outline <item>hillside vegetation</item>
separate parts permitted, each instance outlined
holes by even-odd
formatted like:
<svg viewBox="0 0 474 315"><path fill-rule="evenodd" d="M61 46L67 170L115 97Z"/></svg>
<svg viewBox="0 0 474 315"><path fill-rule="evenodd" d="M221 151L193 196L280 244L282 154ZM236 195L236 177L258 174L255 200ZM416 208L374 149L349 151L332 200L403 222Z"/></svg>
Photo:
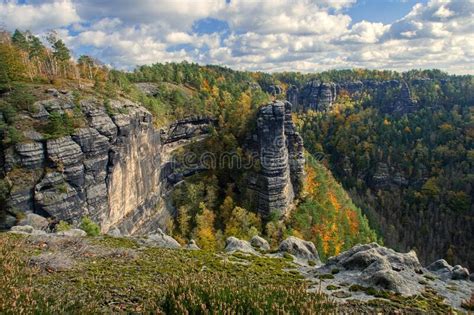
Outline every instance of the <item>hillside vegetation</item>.
<svg viewBox="0 0 474 315"><path fill-rule="evenodd" d="M234 235L248 240L256 234L266 235L274 245L289 235L304 236L314 241L324 257L336 254L359 242L368 242L376 239L360 210L352 204L347 196L327 171L316 163L309 163L306 170L309 174L306 193L296 202L297 206L293 214L283 220L276 217L262 219L252 204L247 187L248 178L258 170L258 164L253 162L246 146L248 137L255 133L255 117L258 108L273 98L261 89L258 83L262 81L266 74L235 71L217 66L202 66L185 62L181 63L158 64L138 67L132 72L123 72L109 69L90 56L80 56L77 61L72 61L70 51L54 33L48 36L49 47L27 32L17 31L13 34L4 33L1 38L0 65L3 74L0 78L2 119L1 125L2 151L18 142L26 141L23 132L31 127L48 139L69 135L84 123L79 101L88 96L93 96L101 100L109 115L115 115L109 101L119 97L125 97L140 103L153 114L155 126L160 127L178 119L191 115L214 116L218 122L216 129L204 142L190 146L189 151L199 154L206 152L218 157L230 153L238 157L243 163L252 162L252 169L245 170L230 164L221 165L187 179L184 184L174 190L172 199L176 214L167 224L167 231L182 243L193 237L202 248L214 250L222 247L226 236ZM31 104L44 97L44 91L51 88L72 90L75 98L75 108L56 115L51 115L46 122L27 118L25 114L35 110ZM4 201L12 188L7 180L1 180L2 193L0 197ZM8 178L19 174L27 180L31 177L26 170L17 169L3 175ZM152 93L144 93L135 83L147 82L155 89ZM21 209L7 209L21 218Z"/></svg>

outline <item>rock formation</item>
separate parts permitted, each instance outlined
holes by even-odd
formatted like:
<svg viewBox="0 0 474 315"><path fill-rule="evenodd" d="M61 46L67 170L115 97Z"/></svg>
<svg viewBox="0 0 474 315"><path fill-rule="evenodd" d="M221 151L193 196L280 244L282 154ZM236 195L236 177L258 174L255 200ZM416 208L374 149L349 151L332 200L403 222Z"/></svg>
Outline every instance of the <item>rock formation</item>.
<svg viewBox="0 0 474 315"><path fill-rule="evenodd" d="M257 115L257 124L256 145L261 166L261 171L251 184L251 188L257 192L257 207L259 212L264 216L274 213L280 217L288 213L292 205L294 199L301 191L304 174L303 140L295 130L295 126L291 120L291 104L287 102L276 101L260 108Z"/></svg>
<svg viewBox="0 0 474 315"><path fill-rule="evenodd" d="M173 184L168 179L173 176L174 169L167 164L171 153L174 149L183 145L191 138L201 137L207 133L212 120L204 117L194 117L173 123L170 127L160 131L153 126L151 113L144 108L126 99L111 100L108 111L96 98L88 98L81 101L79 106L85 119L85 125L75 129L71 136L66 136L54 139L46 139L40 134L32 130L25 132L29 139L27 143L20 143L5 150L2 166L11 187L10 196L7 201L7 214L2 223L7 227L15 223L12 216L20 212L34 213L72 222L76 222L86 215L101 225L102 233L112 228L117 228L124 234L144 233L163 225L170 213L165 209L163 197L166 188ZM54 112L63 113L70 111L75 107L71 93L59 93L52 98L33 104L38 109L28 119L44 120Z"/></svg>
<svg viewBox="0 0 474 315"><path fill-rule="evenodd" d="M282 242L279 246L278 250L281 252L285 252L290 254L298 258L303 259L312 260L320 264L321 263L319 257L316 247L313 242L303 240L293 236L290 236Z"/></svg>
<svg viewBox="0 0 474 315"><path fill-rule="evenodd" d="M315 277L320 279L324 278L323 286L317 283L316 287L322 288L324 292L336 297L367 300L367 295L374 295L374 292L394 292L406 296L411 296L421 294L427 290L433 290L441 296L447 299L449 304L459 309L462 302L469 299L474 288L474 283L468 280L469 274L468 270L460 266L452 267L443 260L437 261L426 268L422 267L415 252L399 253L393 250L374 243L370 244L358 245L334 257L329 258L325 265L316 268L314 272L310 272L307 276L311 278Z"/></svg>
<svg viewBox="0 0 474 315"><path fill-rule="evenodd" d="M329 82L321 82L317 80L308 81L300 90L295 86L290 86L287 91L286 96L288 101L294 105L296 110L306 110L310 109L318 111L326 111L330 109L340 94L346 94L355 99L360 98L363 93L369 93L379 98L383 98L392 90L398 91L398 95L390 102L383 102L382 111L392 113L405 113L413 111L416 107L416 102L412 96L407 82L396 80L379 81L375 80L351 81L335 83Z"/></svg>

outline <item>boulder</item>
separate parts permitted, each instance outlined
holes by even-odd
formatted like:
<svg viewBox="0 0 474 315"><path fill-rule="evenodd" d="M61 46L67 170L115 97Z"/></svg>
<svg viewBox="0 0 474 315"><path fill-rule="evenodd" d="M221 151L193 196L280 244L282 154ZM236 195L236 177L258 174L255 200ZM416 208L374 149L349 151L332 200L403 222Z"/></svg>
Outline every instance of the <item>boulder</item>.
<svg viewBox="0 0 474 315"><path fill-rule="evenodd" d="M357 245L337 256L329 258L325 265L317 269L317 273L330 273L335 269L340 270L334 276L348 283L352 283L360 285L364 287L372 287L378 290L388 290L399 293L411 295L422 289L420 284L422 269L415 252L411 251L407 253L398 253L393 250L379 245L375 243Z"/></svg>
<svg viewBox="0 0 474 315"><path fill-rule="evenodd" d="M281 243L278 250L281 252L286 252L293 255L298 258L320 261L319 256L314 243L300 239L294 236L290 236Z"/></svg>
<svg viewBox="0 0 474 315"><path fill-rule="evenodd" d="M21 232L29 234L33 232L34 228L32 226L28 225L16 225L18 226L13 226L11 229L12 232Z"/></svg>
<svg viewBox="0 0 474 315"><path fill-rule="evenodd" d="M226 244L225 251L230 253L237 252L237 251L252 254L257 254L257 253L248 241L238 239L238 238L234 237L230 237L226 239Z"/></svg>
<svg viewBox="0 0 474 315"><path fill-rule="evenodd" d="M19 226L32 226L34 229L39 230L45 230L48 228L49 222L47 219L39 215L32 213L28 213L25 218L21 219L18 223Z"/></svg>
<svg viewBox="0 0 474 315"><path fill-rule="evenodd" d="M452 266L449 265L446 260L442 259L440 259L430 264L427 268L427 270L431 271L438 274L447 272L451 272Z"/></svg>
<svg viewBox="0 0 474 315"><path fill-rule="evenodd" d="M49 234L46 231L42 230L33 230L31 233L32 236L45 236Z"/></svg>
<svg viewBox="0 0 474 315"><path fill-rule="evenodd" d="M193 250L200 250L200 249L196 243L195 240L191 239L187 245L186 244L186 249Z"/></svg>
<svg viewBox="0 0 474 315"><path fill-rule="evenodd" d="M2 221L1 219L0 222L0 230L5 230L9 229L14 226L15 226L17 220L16 217L8 214L6 214Z"/></svg>
<svg viewBox="0 0 474 315"><path fill-rule="evenodd" d="M75 228L73 229L68 230L64 231L58 232L55 234L59 236L74 237L83 237L87 236L87 233L84 231L80 229Z"/></svg>
<svg viewBox="0 0 474 315"><path fill-rule="evenodd" d="M108 236L115 237L121 237L122 235L122 234L118 228L117 227L113 227L115 228L110 229L107 233Z"/></svg>
<svg viewBox="0 0 474 315"><path fill-rule="evenodd" d="M453 280L467 280L469 277L469 273L468 269L463 267L459 265L453 266L451 278Z"/></svg>
<svg viewBox="0 0 474 315"><path fill-rule="evenodd" d="M255 235L250 241L250 243L253 247L261 250L266 251L270 250L270 246L268 242L263 238L257 235Z"/></svg>
<svg viewBox="0 0 474 315"><path fill-rule="evenodd" d="M145 245L163 248L170 248L174 249L177 248L181 248L181 246L175 239L170 236L165 234L162 230L158 228L156 233L147 235L147 238L141 240Z"/></svg>

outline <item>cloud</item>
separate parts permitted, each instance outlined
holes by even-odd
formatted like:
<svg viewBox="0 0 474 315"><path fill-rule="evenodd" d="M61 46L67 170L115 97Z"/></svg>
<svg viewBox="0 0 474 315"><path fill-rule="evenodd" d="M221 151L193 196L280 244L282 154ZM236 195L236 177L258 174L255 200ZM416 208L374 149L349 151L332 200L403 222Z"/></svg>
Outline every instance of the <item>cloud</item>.
<svg viewBox="0 0 474 315"><path fill-rule="evenodd" d="M316 71L335 68L365 67L383 69L405 70L411 68L436 68L458 73L472 72L471 65L474 55L474 0L430 0L424 4L416 4L406 16L390 24L376 23L363 20L354 24L347 10L357 0L260 0L197 0L181 1L169 0L113 1L91 0L31 0L24 3L0 0L0 19L9 28L31 29L38 34L50 28L57 28L59 34L73 50L91 55L117 67L130 69L136 65L159 62L189 60L201 63L226 65L238 69L272 71ZM199 25L204 28L199 32Z"/></svg>
<svg viewBox="0 0 474 315"><path fill-rule="evenodd" d="M21 4L17 2L6 1L0 2L0 21L10 30L17 29L27 29L36 32L67 26L80 20L79 16L74 5L71 1L66 0L49 3L33 4Z"/></svg>

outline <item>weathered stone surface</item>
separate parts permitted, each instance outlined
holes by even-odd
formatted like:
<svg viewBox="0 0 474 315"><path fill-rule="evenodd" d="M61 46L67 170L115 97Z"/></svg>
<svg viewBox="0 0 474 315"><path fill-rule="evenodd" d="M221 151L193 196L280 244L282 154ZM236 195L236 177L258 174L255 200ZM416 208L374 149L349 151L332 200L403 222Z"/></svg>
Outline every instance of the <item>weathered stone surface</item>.
<svg viewBox="0 0 474 315"><path fill-rule="evenodd" d="M188 244L187 244L185 248L191 250L200 250L199 246L196 244L195 240L190 240Z"/></svg>
<svg viewBox="0 0 474 315"><path fill-rule="evenodd" d="M75 130L71 136L48 140L32 135L30 142L16 145L6 149L1 161L5 172L10 172L19 167L31 173L22 172L23 176L16 182L14 178L8 179L13 183L10 195L6 203L8 213L25 212L38 212L57 219L76 223L86 215L101 226L102 232L106 233L110 229L117 227L125 235L154 231L158 227L163 227L170 215L167 204L163 200L168 192L168 176L161 176L162 169L161 164L167 163L166 158L172 150L164 147L164 141L170 146L180 147L180 141L197 138L208 133L215 120L205 117L191 117L172 124L163 134L153 127L151 113L142 106L122 98L108 101L107 111L102 101L91 97L81 100L80 107L87 121L87 126ZM27 119L47 119L52 112L64 113L73 109L74 103L72 93L66 92L34 104L34 113ZM179 176L189 176L199 170L181 170ZM11 227L6 221L7 215L2 215L0 227ZM174 168L167 175L173 176Z"/></svg>
<svg viewBox="0 0 474 315"><path fill-rule="evenodd" d="M451 279L456 280L467 280L469 277L469 273L468 269L463 267L459 265L455 265L452 270L452 274Z"/></svg>
<svg viewBox="0 0 474 315"><path fill-rule="evenodd" d="M254 235L250 241L250 244L255 248L256 248L260 250L266 251L270 250L270 246L267 240L257 235Z"/></svg>
<svg viewBox="0 0 474 315"><path fill-rule="evenodd" d="M368 287L373 287L379 290L388 290L405 294L413 294L420 289L420 285L409 279L416 275L422 273L422 267L419 262L415 252L403 253L398 253L390 249L381 246L375 243L363 245L357 245L351 249L339 255L328 260L327 264L319 270L329 271L334 268L341 270L340 272L345 273L354 283Z"/></svg>
<svg viewBox="0 0 474 315"><path fill-rule="evenodd" d="M96 156L100 154L106 154L110 146L109 143L108 138L100 134L96 129L92 128L81 128L74 131L72 138L80 147L83 153L88 157L92 156Z"/></svg>
<svg viewBox="0 0 474 315"><path fill-rule="evenodd" d="M97 100L93 99L87 99L80 102L84 113L88 120L89 126L97 130L101 134L109 139L110 142L114 142L116 140L118 128L117 127L112 120L105 110L104 107L99 104L97 104Z"/></svg>
<svg viewBox="0 0 474 315"><path fill-rule="evenodd" d="M440 259L430 264L427 268L428 270L438 274L447 272L451 272L452 266L449 265L446 260L442 259Z"/></svg>
<svg viewBox="0 0 474 315"><path fill-rule="evenodd" d="M142 83L135 83L135 85L136 87L147 95L150 96L154 96L158 94L160 89L159 85L155 83L144 82Z"/></svg>
<svg viewBox="0 0 474 315"><path fill-rule="evenodd" d="M405 81L391 80L385 81L369 80L340 82L336 83L328 82L322 82L318 80L313 80L308 82L299 89L295 86L291 86L287 92L287 100L291 102L299 110L306 110L310 109L320 111L326 111L330 109L340 94L349 96L355 99L360 98L364 93L368 93L375 97L384 97L390 91L395 91L395 96L392 102L385 102L382 111L393 113L406 113L412 111L418 106L411 94L410 88Z"/></svg>
<svg viewBox="0 0 474 315"><path fill-rule="evenodd" d="M122 234L118 228L114 227L115 228L110 229L107 233L108 236L117 237L121 237L122 235Z"/></svg>
<svg viewBox="0 0 474 315"><path fill-rule="evenodd" d="M314 260L320 263L319 256L314 243L300 239L294 236L290 236L282 242L279 246L278 250L281 252L286 252L298 258L310 260Z"/></svg>
<svg viewBox="0 0 474 315"><path fill-rule="evenodd" d="M225 251L230 253L237 252L241 252L245 253L254 254L254 255L258 254L248 241L238 239L238 238L234 237L230 237L226 239L226 244Z"/></svg>
<svg viewBox="0 0 474 315"><path fill-rule="evenodd" d="M83 230L75 228L69 230L57 232L56 235L60 236L73 237L83 237L87 236L87 233Z"/></svg>
<svg viewBox="0 0 474 315"><path fill-rule="evenodd" d="M0 220L0 230L5 230L9 229L15 225L17 220L16 221L16 217L13 216L5 213L4 218L1 219L3 220Z"/></svg>
<svg viewBox="0 0 474 315"><path fill-rule="evenodd" d="M282 94L283 89L282 89L280 85L270 85L265 88L265 90L266 92L274 96Z"/></svg>
<svg viewBox="0 0 474 315"><path fill-rule="evenodd" d="M28 213L25 218L21 219L18 223L18 225L23 226L32 226L34 229L39 230L44 230L48 227L49 223L49 221L45 218L39 215L32 213Z"/></svg>
<svg viewBox="0 0 474 315"><path fill-rule="evenodd" d="M291 208L294 197L299 193L304 175L303 141L295 129L294 125L291 120L291 103L276 101L260 108L257 115L257 133L256 138L261 167L261 172L256 178L255 183L250 182L250 188L257 191L257 207L259 212L264 216L274 213L280 216L285 215Z"/></svg>
<svg viewBox="0 0 474 315"><path fill-rule="evenodd" d="M425 269L420 264L415 252L399 253L391 249L383 247L375 243L358 245L334 257L329 258L326 264L307 274L310 279L319 279L321 275L331 274L331 277L324 277L323 293L332 294L331 290L325 288L329 286L337 286L343 288L349 284L380 291L390 291L399 293L404 296L420 295L428 287L435 291L446 299L453 307L460 308L461 302L471 297L470 296L474 286L467 278L467 270L459 266L454 267L459 271L461 280L452 281L452 267L443 260L438 260ZM367 301L374 297L359 291L352 294L351 298ZM457 290L452 290L454 285ZM342 294L340 298L346 298ZM320 284L316 285L321 288Z"/></svg>
<svg viewBox="0 0 474 315"><path fill-rule="evenodd" d="M38 168L43 167L45 158L43 144L39 142L32 142L30 143L19 143L15 145L15 151L18 156L19 163L24 167L30 169Z"/></svg>
<svg viewBox="0 0 474 315"><path fill-rule="evenodd" d="M147 235L147 238L140 239L140 242L148 246L153 246L163 248L170 248L174 249L177 248L181 248L181 246L176 240L162 232L162 230L161 229L157 229L156 233Z"/></svg>
<svg viewBox="0 0 474 315"><path fill-rule="evenodd" d="M28 233L28 234L33 232L34 228L32 226L28 225L16 225L18 226L13 226L11 229L11 231L15 232L19 232Z"/></svg>
<svg viewBox="0 0 474 315"><path fill-rule="evenodd" d="M47 152L49 160L54 163L58 167L64 167L73 165L81 163L84 157L80 146L75 142L74 142L70 136L66 136L61 138L47 141Z"/></svg>
<svg viewBox="0 0 474 315"><path fill-rule="evenodd" d="M176 121L167 128L162 129L162 142L166 144L166 143L175 142L179 140L192 138L200 135L207 134L210 130L210 128L217 122L213 119L206 117L196 116Z"/></svg>
<svg viewBox="0 0 474 315"><path fill-rule="evenodd" d="M35 186L35 193L34 197L37 207L42 211L58 219L67 220L74 218L78 219L88 213L84 211L84 203L79 192L66 182L61 174L57 172L52 172L46 174L42 180Z"/></svg>

